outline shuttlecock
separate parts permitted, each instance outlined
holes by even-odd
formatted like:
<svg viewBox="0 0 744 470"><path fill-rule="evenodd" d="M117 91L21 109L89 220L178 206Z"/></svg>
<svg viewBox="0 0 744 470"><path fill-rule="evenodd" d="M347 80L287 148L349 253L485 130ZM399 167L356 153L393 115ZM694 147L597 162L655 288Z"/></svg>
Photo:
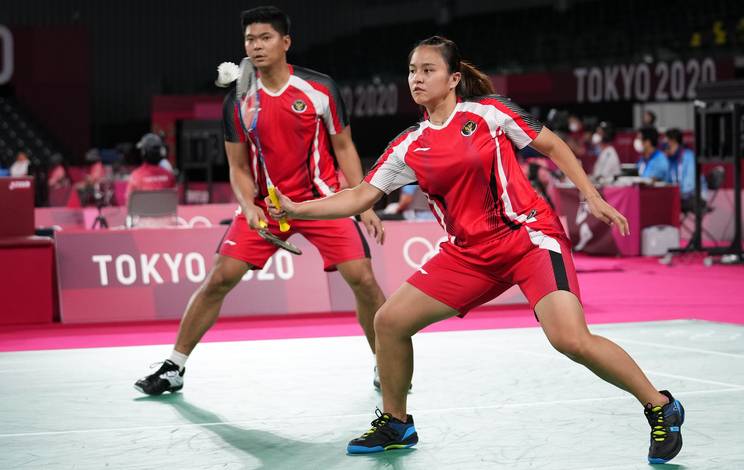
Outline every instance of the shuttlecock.
<svg viewBox="0 0 744 470"><path fill-rule="evenodd" d="M224 88L229 86L233 82L237 79L240 73L238 65L234 63L230 62L223 62L217 67L218 76L215 82L216 85Z"/></svg>

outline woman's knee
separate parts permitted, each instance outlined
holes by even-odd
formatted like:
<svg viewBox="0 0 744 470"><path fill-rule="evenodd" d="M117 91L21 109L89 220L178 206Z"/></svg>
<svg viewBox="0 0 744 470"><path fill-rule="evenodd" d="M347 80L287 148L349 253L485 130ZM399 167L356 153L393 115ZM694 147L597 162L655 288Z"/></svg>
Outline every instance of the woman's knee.
<svg viewBox="0 0 744 470"><path fill-rule="evenodd" d="M376 312L374 319L374 328L376 335L381 336L410 337L416 332L411 332L409 327L400 320L400 316L394 314L396 313L384 305Z"/></svg>
<svg viewBox="0 0 744 470"><path fill-rule="evenodd" d="M570 332L566 333L562 333L549 338L551 345L559 352L576 361L580 362L587 356L587 352L591 341L591 335L587 332Z"/></svg>

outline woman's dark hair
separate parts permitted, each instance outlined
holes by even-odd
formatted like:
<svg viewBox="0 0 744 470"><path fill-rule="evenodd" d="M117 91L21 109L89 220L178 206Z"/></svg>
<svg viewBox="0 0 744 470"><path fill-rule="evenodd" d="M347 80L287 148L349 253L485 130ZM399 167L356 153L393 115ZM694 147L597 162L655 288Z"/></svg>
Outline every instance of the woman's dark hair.
<svg viewBox="0 0 744 470"><path fill-rule="evenodd" d="M244 33L247 26L256 23L263 23L270 24L280 35L284 36L290 34L290 19L285 13L276 7L272 6L262 6L241 12L241 23Z"/></svg>
<svg viewBox="0 0 744 470"><path fill-rule="evenodd" d="M479 70L473 65L466 61L462 60L458 47L454 42L446 38L439 36L432 36L417 43L408 55L409 64L412 56L416 48L424 46L436 47L440 52L448 68L448 73L461 72L461 79L456 88L456 93L458 97L467 98L478 96L490 95L495 93L493 86L488 75Z"/></svg>

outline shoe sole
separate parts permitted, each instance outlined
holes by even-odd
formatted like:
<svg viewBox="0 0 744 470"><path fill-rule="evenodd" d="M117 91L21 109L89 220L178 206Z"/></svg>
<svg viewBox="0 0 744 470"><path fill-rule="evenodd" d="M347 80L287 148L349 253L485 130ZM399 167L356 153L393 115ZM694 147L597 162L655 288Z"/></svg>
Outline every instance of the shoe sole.
<svg viewBox="0 0 744 470"><path fill-rule="evenodd" d="M153 396L157 396L161 395L166 392L174 393L182 389L183 385L175 387L172 387L163 391L159 393L149 393L137 385L135 383L134 388L134 389L146 395Z"/></svg>
<svg viewBox="0 0 744 470"><path fill-rule="evenodd" d="M376 453L393 450L397 450L410 448L416 445L418 443L412 443L410 444L392 444L384 447L380 446L373 447L355 446L347 446L347 454L351 455L360 454L365 454Z"/></svg>

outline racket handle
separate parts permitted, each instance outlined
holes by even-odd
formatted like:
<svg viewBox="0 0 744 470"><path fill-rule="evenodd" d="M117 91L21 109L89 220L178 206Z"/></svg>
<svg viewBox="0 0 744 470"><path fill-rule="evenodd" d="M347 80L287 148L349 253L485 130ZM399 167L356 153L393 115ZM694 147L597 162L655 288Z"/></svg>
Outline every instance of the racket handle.
<svg viewBox="0 0 744 470"><path fill-rule="evenodd" d="M269 186L268 189L269 197L272 203L276 209L281 209L281 207L277 196L276 191L274 186ZM289 231L290 227L289 223L288 223L286 218L282 217L279 221L279 227L281 232L285 232Z"/></svg>

